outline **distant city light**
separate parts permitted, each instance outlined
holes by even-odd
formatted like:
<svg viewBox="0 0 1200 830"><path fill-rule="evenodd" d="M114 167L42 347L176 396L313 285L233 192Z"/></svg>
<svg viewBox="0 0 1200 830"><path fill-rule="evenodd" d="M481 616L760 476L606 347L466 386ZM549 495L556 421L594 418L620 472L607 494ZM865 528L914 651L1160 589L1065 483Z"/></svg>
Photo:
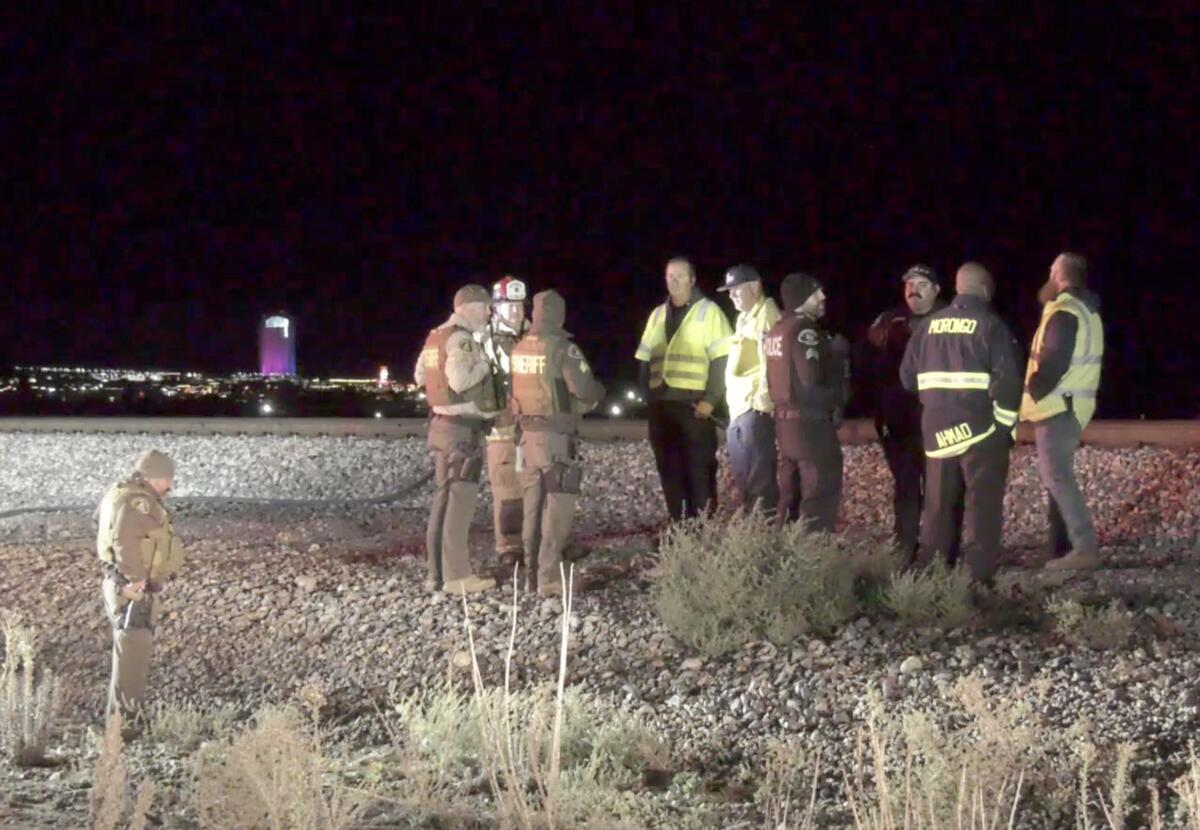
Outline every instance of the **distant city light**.
<svg viewBox="0 0 1200 830"><path fill-rule="evenodd" d="M263 402L260 406L260 413L264 415L270 415L273 411L273 407L271 403L267 402Z"/></svg>
<svg viewBox="0 0 1200 830"><path fill-rule="evenodd" d="M623 412L622 406L613 403L609 410L610 415L614 417L620 417Z"/></svg>
<svg viewBox="0 0 1200 830"><path fill-rule="evenodd" d="M377 410L374 414L375 419L379 419L383 417L382 412L378 411Z"/></svg>
<svg viewBox="0 0 1200 830"><path fill-rule="evenodd" d="M626 392L626 396L627 400L632 401L636 401L638 397L636 391L631 389Z"/></svg>

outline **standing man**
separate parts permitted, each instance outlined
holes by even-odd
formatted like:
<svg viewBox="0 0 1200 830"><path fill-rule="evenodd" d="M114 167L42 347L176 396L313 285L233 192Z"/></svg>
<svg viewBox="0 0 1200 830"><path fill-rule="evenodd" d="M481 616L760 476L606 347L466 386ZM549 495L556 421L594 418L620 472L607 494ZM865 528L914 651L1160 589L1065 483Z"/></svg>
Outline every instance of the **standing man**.
<svg viewBox="0 0 1200 830"><path fill-rule="evenodd" d="M564 593L559 565L570 538L574 514L581 487L582 469L578 454L578 426L581 415L593 409L604 397L606 391L594 376L582 352L564 329L566 308L563 298L553 290L536 294L533 303L533 323L527 335L517 345L512 354L513 376L512 409L517 417L523 461L522 480L524 507L523 530L527 587L545 597Z"/></svg>
<svg viewBox="0 0 1200 830"><path fill-rule="evenodd" d="M496 557L508 571L521 560L522 553L522 493L517 471L517 427L511 411L506 405L497 414L487 438L487 471L493 499L493 513ZM525 314L526 286L524 282L511 276L506 276L493 286L491 321L484 340L485 353L502 385L502 401L507 402L511 393L511 371L510 356L517 342L528 329Z"/></svg>
<svg viewBox="0 0 1200 830"><path fill-rule="evenodd" d="M930 314L947 306L938 297L940 290L936 273L929 265L917 264L910 267L902 277L904 304L880 314L870 326L864 346L863 362L868 370L868 377L862 388L868 395L881 445L894 482L894 540L901 555L909 559L916 555L925 482L925 458L922 440L920 403L918 397L904 388L899 380L899 367L912 333Z"/></svg>
<svg viewBox="0 0 1200 830"><path fill-rule="evenodd" d="M782 283L783 314L763 340L769 396L773 404L778 455L777 474L779 497L778 524L803 518L811 531L833 532L836 527L842 489L842 454L836 428L846 401L844 356L839 356L828 334L817 323L825 315L826 297L819 281L804 273L792 273Z"/></svg>
<svg viewBox="0 0 1200 830"><path fill-rule="evenodd" d="M113 629L112 664L106 714L120 713L128 721L141 713L145 699L155 626L161 615L159 598L166 578L179 570L183 561L183 545L174 531L164 500L173 485L174 464L168 456L156 450L149 450L140 455L130 476L107 490L96 512L98 527L96 547L102 567L102 596L107 616Z"/></svg>
<svg viewBox="0 0 1200 830"><path fill-rule="evenodd" d="M696 273L689 259L676 257L667 263L665 278L669 299L651 312L636 353L642 385L648 392L649 438L655 457L670 520L676 522L716 508L717 433L712 414L723 399L726 359L732 330L722 310L696 287Z"/></svg>
<svg viewBox="0 0 1200 830"><path fill-rule="evenodd" d="M1039 474L1048 494L1049 530L1045 555L1047 570L1093 569L1100 564L1097 535L1084 497L1074 475L1073 460L1083 431L1095 412L1105 338L1097 296L1086 288L1087 264L1083 256L1068 252L1060 254L1053 262L1048 279L1039 292L1039 300L1044 303L1043 313L1032 343L1020 413L1021 420L1033 423Z"/></svg>
<svg viewBox="0 0 1200 830"><path fill-rule="evenodd" d="M750 265L737 265L726 272L724 285L717 291L728 291L738 313L730 343L725 375L726 399L730 419L726 443L730 466L736 487L746 508L774 512L778 496L775 465L776 451L771 399L767 388L766 367L761 350L764 334L779 320L780 312L773 299L765 295L760 274Z"/></svg>
<svg viewBox="0 0 1200 830"><path fill-rule="evenodd" d="M427 439L435 464L435 489L427 526L427 590L457 594L482 592L495 587L495 580L474 576L469 557L469 527L475 508L483 462L481 440L485 428L498 409L498 398L492 367L474 336L482 333L489 323L491 294L481 285L471 284L459 289L454 298L454 312L446 322L429 333L413 374L417 383L423 385L431 413Z"/></svg>
<svg viewBox="0 0 1200 830"><path fill-rule="evenodd" d="M957 534L957 504L963 499L962 538L966 566L974 581L989 580L999 559L1003 520L1003 500L1021 390L1016 344L1009 329L989 306L996 286L990 273L979 263L967 262L956 273L956 296L949 306L929 316L911 338L901 363L900 378L905 389L920 394L927 489L921 532L922 557L948 556Z"/></svg>

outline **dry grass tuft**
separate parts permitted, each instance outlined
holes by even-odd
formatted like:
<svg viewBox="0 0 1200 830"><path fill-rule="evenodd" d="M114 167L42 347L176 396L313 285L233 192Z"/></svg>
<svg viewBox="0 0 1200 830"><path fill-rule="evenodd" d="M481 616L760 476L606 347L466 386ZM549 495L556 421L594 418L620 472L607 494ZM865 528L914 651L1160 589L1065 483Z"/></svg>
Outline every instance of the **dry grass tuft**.
<svg viewBox="0 0 1200 830"><path fill-rule="evenodd" d="M5 658L0 682L3 699L0 704L0 740L6 760L18 766L35 766L47 763L47 750L61 707L61 689L58 679L50 669L41 665L40 654L42 645L40 632L15 612L4 611L0 616L5 646Z"/></svg>
<svg viewBox="0 0 1200 830"><path fill-rule="evenodd" d="M974 614L969 577L962 568L949 569L940 561L926 568L894 574L883 594L883 603L901 622L911 626L937 626L943 628L954 628L966 624Z"/></svg>
<svg viewBox="0 0 1200 830"><path fill-rule="evenodd" d="M1047 610L1055 617L1057 633L1070 643L1101 651L1124 649L1129 645L1134 635L1136 626L1133 614L1126 609L1118 599L1114 599L1104 608L1089 607L1071 599L1058 599L1051 602Z"/></svg>
<svg viewBox="0 0 1200 830"><path fill-rule="evenodd" d="M124 742L122 736L123 721L120 713L115 713L107 719L104 733L99 742L99 752L93 771L92 786L89 799L89 810L91 830L115 830L127 816L131 830L144 830L155 793L155 785L151 782L146 782L139 788L136 802L132 803L129 794L128 777L124 759Z"/></svg>

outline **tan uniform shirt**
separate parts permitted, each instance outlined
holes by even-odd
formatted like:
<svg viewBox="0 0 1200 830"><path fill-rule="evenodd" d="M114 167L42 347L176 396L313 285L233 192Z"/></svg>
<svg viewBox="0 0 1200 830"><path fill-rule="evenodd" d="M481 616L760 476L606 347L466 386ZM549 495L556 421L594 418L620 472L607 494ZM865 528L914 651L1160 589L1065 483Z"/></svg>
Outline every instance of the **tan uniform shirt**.
<svg viewBox="0 0 1200 830"><path fill-rule="evenodd" d="M448 384L454 392L462 393L482 382L490 376L492 369L483 348L474 338L463 319L454 314L439 328L455 327L459 329L448 338L445 370ZM493 417L493 412L483 410L473 401L432 408L434 412L441 415L475 417L482 419ZM414 379L418 385L424 385L425 369L419 356L414 371Z"/></svg>
<svg viewBox="0 0 1200 830"><path fill-rule="evenodd" d="M132 583L148 578L148 564L142 550L142 544L152 532L169 523L169 514L161 500L147 483L135 481L125 487L116 485L108 491L99 509L99 525L97 539L97 553L103 561L109 559L105 549L110 549L112 562L120 573Z"/></svg>

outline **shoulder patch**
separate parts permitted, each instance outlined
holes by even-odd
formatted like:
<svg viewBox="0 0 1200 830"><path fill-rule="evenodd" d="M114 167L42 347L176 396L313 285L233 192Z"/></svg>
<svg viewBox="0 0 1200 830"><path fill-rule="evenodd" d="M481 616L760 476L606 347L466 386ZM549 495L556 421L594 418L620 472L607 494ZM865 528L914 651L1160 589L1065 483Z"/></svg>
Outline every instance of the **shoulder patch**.
<svg viewBox="0 0 1200 830"><path fill-rule="evenodd" d="M818 334L814 329L808 328L801 331L798 336L798 342L807 346L816 346L818 342Z"/></svg>
<svg viewBox="0 0 1200 830"><path fill-rule="evenodd" d="M130 503L132 507L142 514L148 515L150 511L150 505L147 498L139 496L132 499Z"/></svg>
<svg viewBox="0 0 1200 830"><path fill-rule="evenodd" d="M568 347L567 351L568 357L578 360L583 360L584 358L582 351L580 350L578 346L572 343Z"/></svg>

